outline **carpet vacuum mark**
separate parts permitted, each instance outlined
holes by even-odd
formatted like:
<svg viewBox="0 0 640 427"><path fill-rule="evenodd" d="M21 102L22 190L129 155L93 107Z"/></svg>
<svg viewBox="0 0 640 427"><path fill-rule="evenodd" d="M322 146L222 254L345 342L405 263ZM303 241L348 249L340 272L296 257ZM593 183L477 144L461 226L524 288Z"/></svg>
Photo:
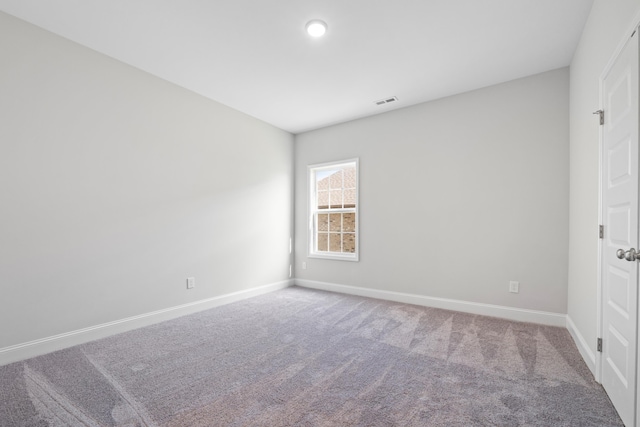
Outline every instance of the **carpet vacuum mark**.
<svg viewBox="0 0 640 427"><path fill-rule="evenodd" d="M595 382L566 329L510 321L443 310L293 287L118 335L13 364L0 367L0 426L128 426L196 427L201 426L548 426L623 426L601 386Z"/></svg>

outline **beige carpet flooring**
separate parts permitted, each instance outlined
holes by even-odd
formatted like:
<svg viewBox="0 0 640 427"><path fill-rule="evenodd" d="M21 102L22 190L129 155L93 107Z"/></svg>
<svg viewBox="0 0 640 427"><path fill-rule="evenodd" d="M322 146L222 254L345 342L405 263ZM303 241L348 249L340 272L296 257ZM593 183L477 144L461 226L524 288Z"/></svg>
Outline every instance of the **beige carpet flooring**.
<svg viewBox="0 0 640 427"><path fill-rule="evenodd" d="M598 426L622 426L621 422L601 386L593 378L565 329L515 322L436 309L293 287L21 362L0 367L0 426L339 426Z"/></svg>

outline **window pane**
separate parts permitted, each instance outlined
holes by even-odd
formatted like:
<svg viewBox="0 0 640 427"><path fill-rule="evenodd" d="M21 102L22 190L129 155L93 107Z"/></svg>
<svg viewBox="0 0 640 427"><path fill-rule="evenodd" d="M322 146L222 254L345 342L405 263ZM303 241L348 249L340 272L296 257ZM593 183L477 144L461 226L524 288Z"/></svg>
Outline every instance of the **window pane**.
<svg viewBox="0 0 640 427"><path fill-rule="evenodd" d="M339 233L330 233L329 236L329 250L332 252L341 252L341 234Z"/></svg>
<svg viewBox="0 0 640 427"><path fill-rule="evenodd" d="M348 232L355 232L355 213L344 213L343 216L343 231Z"/></svg>
<svg viewBox="0 0 640 427"><path fill-rule="evenodd" d="M318 233L317 236L317 243L318 247L317 250L326 252L328 249L328 233Z"/></svg>
<svg viewBox="0 0 640 427"><path fill-rule="evenodd" d="M355 234L353 233L345 233L341 236L343 236L343 252L351 253L355 253Z"/></svg>
<svg viewBox="0 0 640 427"><path fill-rule="evenodd" d="M356 205L356 190L354 189L346 189L348 190L344 190L344 207L349 208L355 207Z"/></svg>
<svg viewBox="0 0 640 427"><path fill-rule="evenodd" d="M355 189L356 187L356 168L354 167L349 167L344 169L343 168L344 174L344 188L351 188Z"/></svg>
<svg viewBox="0 0 640 427"><path fill-rule="evenodd" d="M330 207L333 208L342 208L342 190L331 190L330 193Z"/></svg>
<svg viewBox="0 0 640 427"><path fill-rule="evenodd" d="M329 229L329 215L327 214L318 214L317 217L317 221L318 231L321 232L327 232Z"/></svg>
<svg viewBox="0 0 640 427"><path fill-rule="evenodd" d="M329 176L323 176L325 177L319 176L317 178L317 189L320 190L328 190L329 188Z"/></svg>
<svg viewBox="0 0 640 427"><path fill-rule="evenodd" d="M329 206L329 192L327 191L318 191L317 199L317 208L320 209L327 209Z"/></svg>
<svg viewBox="0 0 640 427"><path fill-rule="evenodd" d="M340 232L342 229L341 218L342 214L330 214L329 225L329 231L336 232Z"/></svg>
<svg viewBox="0 0 640 427"><path fill-rule="evenodd" d="M329 177L330 179L330 188L333 189L342 189L343 187L342 183L343 184L342 172L341 170L334 173Z"/></svg>

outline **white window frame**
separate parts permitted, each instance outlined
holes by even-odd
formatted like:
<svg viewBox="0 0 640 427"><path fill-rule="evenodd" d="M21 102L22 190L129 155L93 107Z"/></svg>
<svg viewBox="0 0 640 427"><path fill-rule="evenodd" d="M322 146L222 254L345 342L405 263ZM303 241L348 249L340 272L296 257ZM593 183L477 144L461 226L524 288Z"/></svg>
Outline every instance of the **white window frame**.
<svg viewBox="0 0 640 427"><path fill-rule="evenodd" d="M308 212L308 257L325 259L349 261L359 261L360 246L359 239L359 192L360 188L359 177L359 158L351 159L319 164L309 165L307 174L308 184L308 194L307 198ZM355 208L343 208L341 209L333 208L318 210L316 203L317 198L316 195L317 186L316 181L316 173L324 171L352 165L355 165L356 171L355 176L356 199ZM323 213L336 213L355 212L355 253L345 253L318 251L316 242L317 230L316 218L318 212Z"/></svg>

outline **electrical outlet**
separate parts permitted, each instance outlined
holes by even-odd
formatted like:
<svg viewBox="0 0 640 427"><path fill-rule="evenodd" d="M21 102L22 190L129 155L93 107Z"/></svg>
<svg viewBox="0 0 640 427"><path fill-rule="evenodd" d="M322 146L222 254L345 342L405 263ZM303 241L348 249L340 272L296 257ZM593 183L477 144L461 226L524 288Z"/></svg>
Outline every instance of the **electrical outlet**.
<svg viewBox="0 0 640 427"><path fill-rule="evenodd" d="M187 278L187 289L193 289L195 286L195 277L191 277Z"/></svg>
<svg viewBox="0 0 640 427"><path fill-rule="evenodd" d="M517 281L510 281L509 284L509 292L514 293L519 293L519 282Z"/></svg>
<svg viewBox="0 0 640 427"><path fill-rule="evenodd" d="M307 268L307 264L306 262L302 262L302 269L306 269Z"/></svg>

